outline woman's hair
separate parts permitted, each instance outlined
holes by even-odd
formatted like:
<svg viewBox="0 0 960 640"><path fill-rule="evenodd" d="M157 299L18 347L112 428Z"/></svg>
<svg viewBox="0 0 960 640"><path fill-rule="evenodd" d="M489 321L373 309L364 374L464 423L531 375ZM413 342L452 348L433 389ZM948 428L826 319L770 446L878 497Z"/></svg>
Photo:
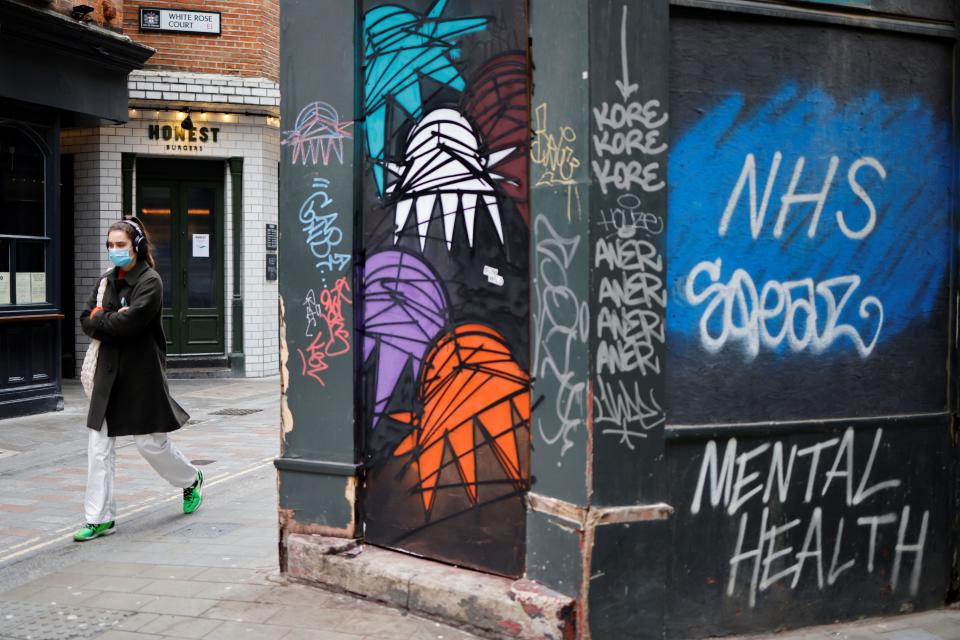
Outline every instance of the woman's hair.
<svg viewBox="0 0 960 640"><path fill-rule="evenodd" d="M149 234L145 225L139 218L133 216L114 223L108 228L108 233L115 230L123 231L128 237L134 247L138 260L144 260L150 268L156 268L155 262L152 252L152 245ZM142 242L138 252L136 245L137 230L133 225L139 226L142 236Z"/></svg>

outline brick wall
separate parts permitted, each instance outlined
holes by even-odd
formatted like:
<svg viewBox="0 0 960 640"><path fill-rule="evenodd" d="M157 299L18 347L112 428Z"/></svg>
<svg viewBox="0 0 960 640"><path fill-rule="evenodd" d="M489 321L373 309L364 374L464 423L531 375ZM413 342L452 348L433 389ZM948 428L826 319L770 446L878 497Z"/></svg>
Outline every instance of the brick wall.
<svg viewBox="0 0 960 640"><path fill-rule="evenodd" d="M279 81L279 0L206 0L202 2L180 2L168 0L142 0L135 5L129 4L124 15L124 32L139 43L155 48L157 53L149 60L148 68L204 73L261 77ZM148 32L139 31L139 7L212 11L221 12L221 36Z"/></svg>

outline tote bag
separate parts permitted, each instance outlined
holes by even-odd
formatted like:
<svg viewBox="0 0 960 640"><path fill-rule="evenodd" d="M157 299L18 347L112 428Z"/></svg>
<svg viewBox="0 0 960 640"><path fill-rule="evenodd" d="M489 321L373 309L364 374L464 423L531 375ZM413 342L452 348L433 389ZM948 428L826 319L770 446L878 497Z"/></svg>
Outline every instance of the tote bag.
<svg viewBox="0 0 960 640"><path fill-rule="evenodd" d="M99 340L91 338L81 369L81 373L80 378L84 391L88 398L92 396L94 381L98 360L100 344ZM96 301L96 306L102 306L107 279L106 277L113 269L109 269L103 276L100 281Z"/></svg>

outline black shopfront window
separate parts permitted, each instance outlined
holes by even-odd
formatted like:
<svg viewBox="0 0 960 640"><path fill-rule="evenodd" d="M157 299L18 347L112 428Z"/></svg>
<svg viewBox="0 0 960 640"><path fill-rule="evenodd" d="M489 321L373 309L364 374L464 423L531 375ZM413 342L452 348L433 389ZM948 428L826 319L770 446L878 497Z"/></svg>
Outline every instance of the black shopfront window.
<svg viewBox="0 0 960 640"><path fill-rule="evenodd" d="M0 309L9 311L26 306L48 305L50 301L51 239L47 231L46 174L47 159L42 140L30 131L13 124L0 122Z"/></svg>

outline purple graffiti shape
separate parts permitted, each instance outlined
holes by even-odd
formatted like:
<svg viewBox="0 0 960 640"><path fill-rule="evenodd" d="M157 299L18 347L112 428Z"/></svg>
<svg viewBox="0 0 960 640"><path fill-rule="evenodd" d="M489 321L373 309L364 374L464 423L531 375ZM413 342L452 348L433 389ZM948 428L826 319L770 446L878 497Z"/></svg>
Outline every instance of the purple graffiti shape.
<svg viewBox="0 0 960 640"><path fill-rule="evenodd" d="M331 151L342 165L344 158L344 139L352 139L352 134L346 129L352 125L353 121L341 121L335 108L324 102L317 101L309 104L299 113L293 130L284 132L283 145L292 147L293 151L292 162L295 166L299 160L305 167L309 160L311 164L316 165L322 162L323 167L330 163Z"/></svg>
<svg viewBox="0 0 960 640"><path fill-rule="evenodd" d="M421 258L401 250L386 250L372 255L366 260L362 286L363 312L362 319L364 360L367 361L376 349L376 383L373 428L378 423L405 367L410 363L415 381L425 352L432 340L449 321L447 296L436 274Z"/></svg>

